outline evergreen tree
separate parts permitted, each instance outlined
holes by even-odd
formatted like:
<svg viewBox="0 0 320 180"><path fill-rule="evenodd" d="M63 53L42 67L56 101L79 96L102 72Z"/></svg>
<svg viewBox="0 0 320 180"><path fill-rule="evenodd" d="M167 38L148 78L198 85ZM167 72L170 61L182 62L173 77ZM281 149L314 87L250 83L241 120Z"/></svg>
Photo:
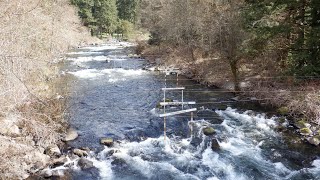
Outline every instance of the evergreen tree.
<svg viewBox="0 0 320 180"><path fill-rule="evenodd" d="M281 1L273 0L260 0L256 1L250 0L246 0L247 4L247 8L244 12L246 23L245 23L247 30L255 34L251 40L251 52L258 53L262 51L269 50L278 51L279 57L285 57L285 60L290 73L300 76L305 75L320 75L319 51L320 45L319 35L320 31L319 25L320 11L320 0L285 0Z"/></svg>
<svg viewBox="0 0 320 180"><path fill-rule="evenodd" d="M93 15L96 20L97 30L97 34L100 35L105 32L111 34L116 30L118 21L117 12L116 0L95 0L95 1L93 9Z"/></svg>
<svg viewBox="0 0 320 180"><path fill-rule="evenodd" d="M117 0L118 14L119 18L123 20L126 20L134 24L135 22L136 24L137 13L139 2L139 0Z"/></svg>
<svg viewBox="0 0 320 180"><path fill-rule="evenodd" d="M116 0L72 0L72 3L79 7L79 15L82 19L83 23L91 29L92 35L100 35L103 33L107 33L111 34L116 30L118 22Z"/></svg>

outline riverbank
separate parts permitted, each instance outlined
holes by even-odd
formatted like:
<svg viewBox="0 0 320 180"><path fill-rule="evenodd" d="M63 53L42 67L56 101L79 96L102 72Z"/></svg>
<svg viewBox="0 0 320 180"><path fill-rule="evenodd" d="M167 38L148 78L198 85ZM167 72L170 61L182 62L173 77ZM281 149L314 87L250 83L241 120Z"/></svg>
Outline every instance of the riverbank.
<svg viewBox="0 0 320 180"><path fill-rule="evenodd" d="M67 122L65 116L67 94L61 91L61 87L57 86L60 77L59 72L59 62L63 60L64 54L70 49L87 44L99 42L99 40L91 37L89 31L82 26L77 14L75 7L71 6L68 0L52 1L46 0L38 2L38 1L29 0L24 2L22 7L19 1L6 1L0 2L1 10L0 25L2 29L0 33L0 38L1 42L0 49L0 100L1 104L0 111L0 179L23 179L49 165L55 156L48 154L48 149L61 145L60 141L64 138L67 126Z"/></svg>
<svg viewBox="0 0 320 180"><path fill-rule="evenodd" d="M318 146L320 142L319 129L320 112L319 84L317 79L305 77L300 79L289 76L281 76L278 70L268 68L268 66L264 66L260 67L245 60L241 60L238 68L241 91L236 93L235 101L258 102L265 106L271 106L277 110L278 115L288 120L292 126L296 127L295 131L300 134L302 139L314 145ZM203 52L197 49L190 51L189 48L165 46L151 46L141 41L136 50L138 54L145 58L154 66L164 66L178 68L183 75L200 83L209 86L213 86L221 88L227 91L233 92L234 83L228 62L217 58L211 58L215 55L207 55ZM272 62L264 64L271 64Z"/></svg>

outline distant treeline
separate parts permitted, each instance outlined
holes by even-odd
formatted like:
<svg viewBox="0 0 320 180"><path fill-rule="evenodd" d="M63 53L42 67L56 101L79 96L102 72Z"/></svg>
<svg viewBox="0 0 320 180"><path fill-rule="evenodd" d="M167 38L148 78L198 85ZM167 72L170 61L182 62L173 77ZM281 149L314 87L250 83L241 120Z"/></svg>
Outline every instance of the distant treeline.
<svg viewBox="0 0 320 180"><path fill-rule="evenodd" d="M139 0L71 0L73 4L79 8L79 15L82 19L84 25L90 28L91 34L97 36L101 36L104 34L111 34L115 33L122 34L127 37L136 22Z"/></svg>

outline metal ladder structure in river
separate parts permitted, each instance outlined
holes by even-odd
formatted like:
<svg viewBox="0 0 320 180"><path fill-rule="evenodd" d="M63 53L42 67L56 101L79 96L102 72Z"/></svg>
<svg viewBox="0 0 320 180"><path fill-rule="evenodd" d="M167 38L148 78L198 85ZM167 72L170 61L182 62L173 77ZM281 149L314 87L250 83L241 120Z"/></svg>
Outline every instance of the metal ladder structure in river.
<svg viewBox="0 0 320 180"><path fill-rule="evenodd" d="M161 106L163 106L163 114L160 114L159 117L163 118L164 124L164 140L166 140L166 117L181 114L187 113L191 112L191 121L193 118L193 112L197 111L197 108L185 109L184 111L184 105L192 105L197 103L195 102L184 102L184 93L185 87L178 87L178 83L179 81L178 76L179 78L179 74L177 71L177 87L173 88L167 88L167 74L168 76L166 65L165 68L165 86L166 87L162 88L163 94L163 102L160 103ZM169 91L180 91L181 89L181 101L179 102L167 102L166 99L166 92ZM172 112L167 113L166 110L166 106L170 106L171 105L181 105L181 109L183 110Z"/></svg>

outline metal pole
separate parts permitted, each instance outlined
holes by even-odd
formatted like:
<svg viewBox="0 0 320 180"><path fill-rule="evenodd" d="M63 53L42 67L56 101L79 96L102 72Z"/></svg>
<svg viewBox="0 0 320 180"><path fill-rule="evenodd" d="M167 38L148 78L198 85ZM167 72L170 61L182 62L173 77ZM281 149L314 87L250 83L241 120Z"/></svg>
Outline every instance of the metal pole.
<svg viewBox="0 0 320 180"><path fill-rule="evenodd" d="M166 117L164 116L164 142L166 139ZM164 89L164 103L166 100L166 92ZM164 115L166 113L166 105L164 105Z"/></svg>
<svg viewBox="0 0 320 180"><path fill-rule="evenodd" d="M166 117L164 116L164 143L166 140ZM165 87L166 89L167 81L167 69L165 64ZM164 99L163 100L165 104L166 101L166 90L164 90ZM164 103L164 115L166 113L166 106Z"/></svg>
<svg viewBox="0 0 320 180"><path fill-rule="evenodd" d="M193 112L191 112L191 120L192 122L194 118L193 117Z"/></svg>
<svg viewBox="0 0 320 180"><path fill-rule="evenodd" d="M179 75L177 71L177 88L179 85Z"/></svg>
<svg viewBox="0 0 320 180"><path fill-rule="evenodd" d="M183 106L184 98L184 91L182 89L182 100L181 98L182 106L182 110L185 108L183 107L184 105Z"/></svg>

